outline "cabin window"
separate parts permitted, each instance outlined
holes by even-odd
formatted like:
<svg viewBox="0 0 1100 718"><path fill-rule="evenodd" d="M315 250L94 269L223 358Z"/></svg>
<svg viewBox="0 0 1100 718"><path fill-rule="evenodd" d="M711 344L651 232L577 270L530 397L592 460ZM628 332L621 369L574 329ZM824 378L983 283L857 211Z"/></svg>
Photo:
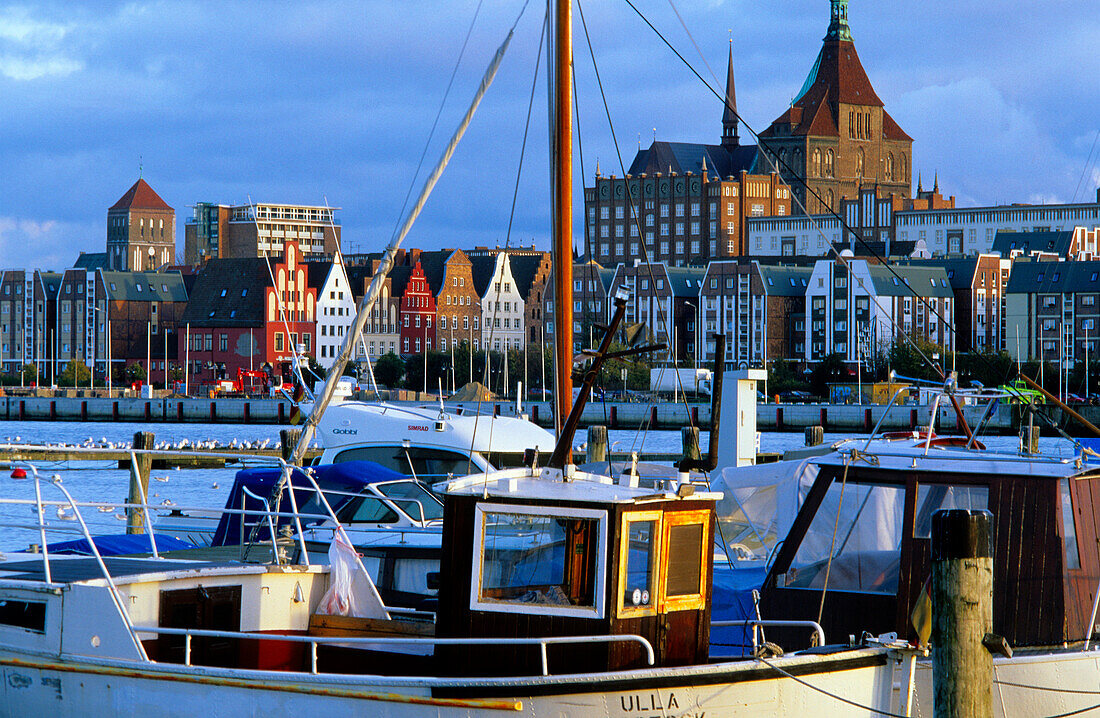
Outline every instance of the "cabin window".
<svg viewBox="0 0 1100 718"><path fill-rule="evenodd" d="M812 521L785 576L781 578L783 587L822 589L828 572L828 588L832 590L895 594L898 586L905 487L899 486L833 482Z"/></svg>
<svg viewBox="0 0 1100 718"><path fill-rule="evenodd" d="M9 599L1 599L0 604L0 625L16 627L39 633L45 633L45 622L46 604L42 602L32 602Z"/></svg>
<svg viewBox="0 0 1100 718"><path fill-rule="evenodd" d="M481 504L475 510L474 574L471 589L471 608L490 611L599 618L604 615L605 577L606 511L557 507L519 507L496 504Z"/></svg>
<svg viewBox="0 0 1100 718"><path fill-rule="evenodd" d="M640 512L623 515L622 542L620 548L620 586L618 616L634 616L655 614L658 602L657 585L657 567L660 563L659 554L661 533L660 528L661 512Z"/></svg>
<svg viewBox="0 0 1100 718"><path fill-rule="evenodd" d="M988 508L988 498L989 490L987 486L950 486L927 484L918 485L916 512L914 522L914 538L930 539L931 533L932 515L937 511L945 509L960 509L983 510Z"/></svg>
<svg viewBox="0 0 1100 718"><path fill-rule="evenodd" d="M1065 544L1066 568L1073 570L1081 568L1080 558L1074 519L1070 485L1070 479L1065 478L1060 480L1060 492L1064 540Z"/></svg>
<svg viewBox="0 0 1100 718"><path fill-rule="evenodd" d="M710 515L709 511L668 512L664 518L663 554L671 559L665 562L665 575L660 611L699 610L705 607L705 593L706 565L710 560L709 547L706 537Z"/></svg>

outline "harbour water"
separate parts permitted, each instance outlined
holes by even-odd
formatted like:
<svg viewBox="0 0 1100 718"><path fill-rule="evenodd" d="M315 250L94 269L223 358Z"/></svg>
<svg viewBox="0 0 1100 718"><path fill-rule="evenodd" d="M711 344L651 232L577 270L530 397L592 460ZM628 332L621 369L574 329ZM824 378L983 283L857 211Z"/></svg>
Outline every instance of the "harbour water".
<svg viewBox="0 0 1100 718"><path fill-rule="evenodd" d="M267 425L194 424L88 423L27 421L0 422L0 443L69 444L78 445L88 440L129 445L136 431L154 430L157 441L213 441L223 445L233 441L269 441L277 446L279 427ZM163 512L180 507L223 508L237 467L221 469L153 470L149 488L149 504ZM106 462L41 462L36 466L43 477L61 476L65 486L77 501L123 502L128 492L129 472ZM609 430L611 451L679 452L681 445L680 431L656 430L643 433L635 430ZM20 520L27 527L6 534L0 541L0 550L21 550L38 541L37 531L32 528L34 517L30 507L0 506L0 514ZM112 534L125 532L125 516L120 508L83 511L92 534ZM763 452L780 452L804 446L803 432L765 432L761 433L759 450ZM32 486L9 479L9 471L0 475L0 496L33 499ZM1044 437L1039 441L1042 452L1072 456L1073 444L1061 438ZM1015 451L1019 440L1011 436L992 436L981 439L991 449ZM53 516L46 516L52 526L70 530L73 538L79 538L79 524ZM64 499L59 491L43 482L43 500ZM825 443L856 438L850 433L825 433ZM701 437L701 451L707 451L709 435L704 432ZM574 444L581 445L585 436L580 432ZM65 540L61 535L53 534L48 541Z"/></svg>

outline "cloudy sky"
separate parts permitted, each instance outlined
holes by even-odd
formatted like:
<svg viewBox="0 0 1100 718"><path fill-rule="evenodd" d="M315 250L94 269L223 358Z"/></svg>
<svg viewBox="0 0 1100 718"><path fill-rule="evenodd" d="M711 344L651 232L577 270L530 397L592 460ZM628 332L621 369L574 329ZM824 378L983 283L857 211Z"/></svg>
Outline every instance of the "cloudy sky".
<svg viewBox="0 0 1100 718"><path fill-rule="evenodd" d="M30 2L0 7L0 267L65 268L83 251L104 251L106 209L142 174L177 213L179 248L189 207L198 201L324 204L340 207L346 250L377 250L390 239L411 185L414 194L461 116L489 59L523 6L523 0L449 1L221 2ZM966 206L1006 202L1062 202L1094 198L1100 179L1100 5L1091 0L911 3L851 1L849 15L856 46L876 90L900 125L914 138L914 168ZM534 0L523 14L501 72L407 243L428 248L518 243L546 245L548 234L545 83L540 75L511 236L507 229L544 7ZM750 127L760 131L785 108L811 68L828 23L828 0L634 0L635 4L706 77L723 77L729 37L733 38L739 109ZM678 61L622 0L588 0L583 6L624 161L651 139L718 142L722 105ZM578 19L576 59L584 172L590 182L597 159L604 173L621 173ZM419 178L415 171L476 9L476 22Z"/></svg>

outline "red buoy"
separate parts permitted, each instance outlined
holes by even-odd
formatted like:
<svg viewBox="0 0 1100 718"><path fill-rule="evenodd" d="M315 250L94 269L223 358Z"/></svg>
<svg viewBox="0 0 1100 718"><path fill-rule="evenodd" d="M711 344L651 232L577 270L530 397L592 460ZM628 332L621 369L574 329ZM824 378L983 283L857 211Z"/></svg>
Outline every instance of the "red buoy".
<svg viewBox="0 0 1100 718"><path fill-rule="evenodd" d="M24 468L16 467L12 469L11 478L14 479L27 479L27 472Z"/></svg>

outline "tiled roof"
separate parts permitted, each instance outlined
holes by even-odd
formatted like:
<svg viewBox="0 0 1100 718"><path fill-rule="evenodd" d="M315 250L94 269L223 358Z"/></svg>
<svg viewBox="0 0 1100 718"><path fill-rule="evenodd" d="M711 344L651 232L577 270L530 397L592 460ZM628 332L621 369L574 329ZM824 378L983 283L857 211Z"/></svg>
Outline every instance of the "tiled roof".
<svg viewBox="0 0 1100 718"><path fill-rule="evenodd" d="M91 270L100 269L108 269L108 264L107 253L89 253L81 252L73 266L74 268Z"/></svg>
<svg viewBox="0 0 1100 718"><path fill-rule="evenodd" d="M481 297L484 298L493 275L495 267L497 261L495 256L476 256L470 258L472 275L475 292Z"/></svg>
<svg viewBox="0 0 1100 718"><path fill-rule="evenodd" d="M1070 230L1064 231L1027 232L1002 231L997 232L992 245L992 251L1000 253L1002 257L1008 258L1013 250L1021 250L1025 255L1033 252L1041 252L1054 253L1065 257L1071 246L1074 232Z"/></svg>
<svg viewBox="0 0 1100 718"><path fill-rule="evenodd" d="M669 267L666 271L673 296L684 297L698 296L701 287L701 283L705 274L705 268L683 267Z"/></svg>
<svg viewBox="0 0 1100 718"><path fill-rule="evenodd" d="M39 272L39 277L47 296L53 296L57 294L63 278L63 274L52 272Z"/></svg>
<svg viewBox="0 0 1100 718"><path fill-rule="evenodd" d="M104 271L101 273L108 298L113 301L145 301L168 302L188 302L188 293L183 276L177 272L138 272Z"/></svg>
<svg viewBox="0 0 1100 718"><path fill-rule="evenodd" d="M873 265L868 268L878 296L910 296L953 298L953 291L947 279L945 270L941 267L928 267L898 266L891 269L881 265Z"/></svg>
<svg viewBox="0 0 1100 718"><path fill-rule="evenodd" d="M518 292L525 302L529 297L534 280L545 255L509 254L512 275Z"/></svg>
<svg viewBox="0 0 1100 718"><path fill-rule="evenodd" d="M728 151L720 145L711 145L692 143L655 141L647 149L639 150L628 171L631 175L663 173L674 172L683 174L689 171L701 175L704 157L710 177L719 177L738 176L742 170L751 171L756 160L757 150L756 145L740 145Z"/></svg>
<svg viewBox="0 0 1100 718"><path fill-rule="evenodd" d="M115 204L111 206L109 210L140 209L154 209L173 210L170 206L154 191L144 179L139 179Z"/></svg>
<svg viewBox="0 0 1100 718"><path fill-rule="evenodd" d="M1007 293L1059 293L1100 292L1100 260L1064 262L1017 260L1013 262L1007 289Z"/></svg>
<svg viewBox="0 0 1100 718"><path fill-rule="evenodd" d="M224 258L209 260L197 278L187 307L180 323L203 327L255 327L264 325L264 290L272 285L265 258Z"/></svg>
<svg viewBox="0 0 1100 718"><path fill-rule="evenodd" d="M978 261L978 257L962 257L958 258L911 260L904 263L908 266L921 267L940 267L944 269L947 275L949 283L953 289L969 289L972 284Z"/></svg>
<svg viewBox="0 0 1100 718"><path fill-rule="evenodd" d="M307 269L307 282L309 287L320 291L324 286L328 278L329 274L335 267L335 262L331 259L327 260L317 260L305 262Z"/></svg>
<svg viewBox="0 0 1100 718"><path fill-rule="evenodd" d="M826 39L799 95L791 107L784 111L760 136L771 137L777 136L776 125L791 125L790 135L838 137L840 123L837 115L840 103L855 105L883 107L883 103L876 93L860 61L853 42L833 37ZM912 140L883 109L883 139L910 141Z"/></svg>
<svg viewBox="0 0 1100 718"><path fill-rule="evenodd" d="M808 267L778 266L771 265L760 265L760 272L764 283L766 294L773 296L805 296L808 281L812 273L812 269Z"/></svg>

